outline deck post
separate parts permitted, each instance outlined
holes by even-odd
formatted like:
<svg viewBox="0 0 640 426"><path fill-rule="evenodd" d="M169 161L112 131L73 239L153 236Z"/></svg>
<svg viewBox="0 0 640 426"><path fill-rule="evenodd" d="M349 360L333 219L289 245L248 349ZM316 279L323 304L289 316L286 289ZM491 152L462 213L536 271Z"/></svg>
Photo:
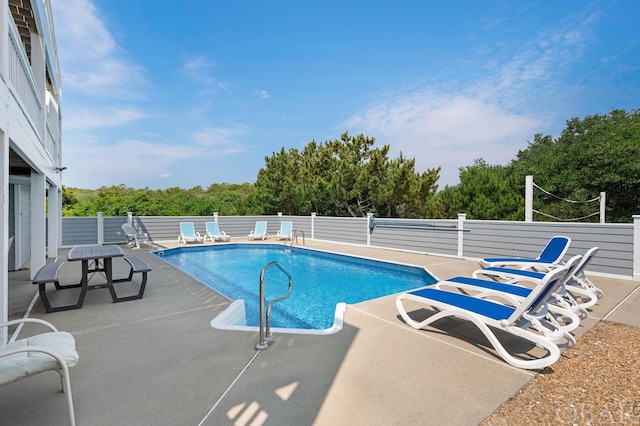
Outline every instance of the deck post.
<svg viewBox="0 0 640 426"><path fill-rule="evenodd" d="M5 323L8 319L8 290L9 278L7 264L11 247L9 235L9 137L2 129L3 123L0 123L0 185L2 189L0 192L0 238L8 243L4 243L0 251L5 266L0 272L0 322ZM8 328L2 328L0 331L0 346L6 343L8 336ZM0 30L7 27L3 24L2 13L6 11L9 6L3 1L4 5L0 4ZM5 62L3 61L0 72L6 68ZM0 54L2 49L0 45Z"/></svg>
<svg viewBox="0 0 640 426"><path fill-rule="evenodd" d="M46 210L45 206L46 202L46 175L32 171L30 181L31 186L30 191L30 212L29 216L31 245L30 243L30 278L32 279L40 268L46 264L46 242L45 238L46 234Z"/></svg>
<svg viewBox="0 0 640 426"><path fill-rule="evenodd" d="M58 248L60 245L59 239L60 231L60 220L61 214L60 191L55 185L50 185L47 190L47 196L48 200L47 205L47 221L48 225L47 230L47 235L48 239L46 247L47 247L47 257L52 258L56 258L58 255Z"/></svg>

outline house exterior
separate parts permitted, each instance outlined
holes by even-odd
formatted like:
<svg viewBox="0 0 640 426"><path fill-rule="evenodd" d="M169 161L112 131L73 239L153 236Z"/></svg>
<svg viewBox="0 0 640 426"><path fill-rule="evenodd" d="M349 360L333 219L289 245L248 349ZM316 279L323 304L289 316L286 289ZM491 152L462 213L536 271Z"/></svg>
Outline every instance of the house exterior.
<svg viewBox="0 0 640 426"><path fill-rule="evenodd" d="M3 243L1 248L3 267L0 277L0 322L6 321L8 314L8 271L29 266L31 277L46 263L46 256L55 257L61 240L62 169L61 162L61 78L57 55L53 22L49 0L0 0L0 203L2 215L0 222L0 233Z"/></svg>

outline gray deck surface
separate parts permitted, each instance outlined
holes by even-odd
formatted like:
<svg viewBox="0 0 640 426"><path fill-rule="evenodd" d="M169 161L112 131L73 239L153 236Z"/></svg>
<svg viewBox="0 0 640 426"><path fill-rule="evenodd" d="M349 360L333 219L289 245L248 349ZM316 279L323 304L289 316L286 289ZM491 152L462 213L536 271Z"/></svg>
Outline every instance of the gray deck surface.
<svg viewBox="0 0 640 426"><path fill-rule="evenodd" d="M143 299L113 304L106 288L88 291L83 309L45 314L27 270L9 272L9 319L22 318L32 305L30 316L44 319L75 336L80 359L78 365L70 370L77 425L336 425L477 424L534 377L535 372L512 368L498 356L473 326L462 321L448 320L423 330L413 330L399 318L393 295L347 307L343 331L329 336L279 334L267 350L257 352L258 333L212 329L209 322L232 302L175 268L150 253L156 247L124 250L139 256L152 265ZM56 372L48 372L0 387L0 425L68 425L67 405ZM577 337L610 312L609 320L640 326L640 292L632 293L640 283L626 280L591 277L606 294L575 333ZM469 274L479 266L474 261L307 240L305 246L425 266L439 279ZM66 262L59 278L64 285L80 280L80 262ZM51 303L78 296L70 288L50 295ZM114 277L126 276L128 268L125 260L114 260ZM29 325L22 335L42 331ZM119 295L131 284L117 284ZM60 258L66 259L66 250L59 251Z"/></svg>

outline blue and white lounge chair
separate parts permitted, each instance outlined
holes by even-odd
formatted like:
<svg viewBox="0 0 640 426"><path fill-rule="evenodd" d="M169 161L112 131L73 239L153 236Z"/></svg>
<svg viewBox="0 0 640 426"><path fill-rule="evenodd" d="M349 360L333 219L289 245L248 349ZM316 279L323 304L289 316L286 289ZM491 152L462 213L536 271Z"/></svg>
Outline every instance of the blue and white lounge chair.
<svg viewBox="0 0 640 426"><path fill-rule="evenodd" d="M500 356L508 363L518 368L533 369L542 369L556 362L560 356L560 349L555 342L564 332L545 320L548 310L547 301L550 296L561 283L567 272L567 267L563 266L548 272L540 285L535 286L528 296L517 306L511 306L454 292L427 287L400 294L396 300L396 306L401 316L407 324L416 329L422 328L444 318L457 317L470 321L483 333ZM516 356L508 351L492 330L497 329L515 337L523 339L546 350L547 354L539 358L531 359L527 353L527 358ZM413 320L404 306L405 301L410 302L409 306L415 306L412 302L435 308L436 313L422 320ZM547 332L543 334L540 328L547 328ZM549 339L550 332L555 334Z"/></svg>
<svg viewBox="0 0 640 426"><path fill-rule="evenodd" d="M293 222L291 221L282 221L280 225L280 229L278 231L276 235L276 239L279 240L291 240L293 237Z"/></svg>
<svg viewBox="0 0 640 426"><path fill-rule="evenodd" d="M195 231L194 224L191 222L180 222L180 233L178 237L178 242L185 244L189 241L203 242L203 237L199 233Z"/></svg>
<svg viewBox="0 0 640 426"><path fill-rule="evenodd" d="M586 267L599 251L599 247L590 248L583 257L582 264L577 267L572 279L569 283L571 285L570 290L575 293L581 294L581 292L577 291L577 288L581 288L591 294L596 296L596 299L600 299L604 296L604 292L593 283L586 275ZM593 304L589 305L586 303L581 303L581 306L588 308L598 302L593 300Z"/></svg>
<svg viewBox="0 0 640 426"><path fill-rule="evenodd" d="M586 252L581 258L573 273L565 283L565 289L571 294L562 296L565 301L569 306L575 303L580 310L579 316L587 317L586 309L595 305L599 299L603 297L604 293L586 276L585 271L586 267L599 251L599 247L593 247ZM489 267L477 270L473 273L473 277L489 277L495 279L499 279L506 282L513 282L523 275L531 278L540 280L544 277L544 273L532 271L526 271L512 268L496 267Z"/></svg>
<svg viewBox="0 0 640 426"><path fill-rule="evenodd" d="M457 289L478 298L495 300L499 302L517 306L525 300L533 290L533 287L540 285L546 274L530 271L516 270L512 271L520 271L521 275L512 275L510 282L500 282L489 279L481 279L476 276L468 277L460 276L441 281L435 284L433 288L442 289ZM565 339L574 345L576 340L569 333L577 328L580 323L580 317L585 317L575 301L565 290L566 283L571 277L581 260L583 256L575 256L566 263L567 272L564 279L551 296L548 307L550 312L545 320L554 324L554 328L561 328L566 334L560 338ZM557 319L562 319L563 325L558 324Z"/></svg>
<svg viewBox="0 0 640 426"><path fill-rule="evenodd" d="M218 241L229 241L231 237L224 232L225 231L220 231L219 226L217 222L206 222L205 225L206 229L205 242L209 238L211 242Z"/></svg>
<svg viewBox="0 0 640 426"><path fill-rule="evenodd" d="M548 243L537 258L486 258L479 262L483 268L492 267L512 267L522 269L531 269L540 270L545 272L561 264L572 240L568 237L562 236L554 236Z"/></svg>
<svg viewBox="0 0 640 426"><path fill-rule="evenodd" d="M267 221L256 221L255 228L254 230L250 231L250 234L248 234L248 239L251 240L258 239L265 240L269 238L269 236L267 232Z"/></svg>

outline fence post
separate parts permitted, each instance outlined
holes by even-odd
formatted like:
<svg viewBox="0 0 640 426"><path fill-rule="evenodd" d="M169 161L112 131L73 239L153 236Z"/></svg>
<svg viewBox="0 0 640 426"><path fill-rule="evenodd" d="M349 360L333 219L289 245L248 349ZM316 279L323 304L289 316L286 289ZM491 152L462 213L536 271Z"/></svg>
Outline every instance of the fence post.
<svg viewBox="0 0 640 426"><path fill-rule="evenodd" d="M464 222L466 219L466 215L465 213L462 213L458 214L458 250L457 254L459 258L463 256L464 236Z"/></svg>
<svg viewBox="0 0 640 426"><path fill-rule="evenodd" d="M315 224L314 221L317 214L316 212L312 212L311 215L311 239L314 239Z"/></svg>
<svg viewBox="0 0 640 426"><path fill-rule="evenodd" d="M601 192L600 195L600 223L603 224L606 222L605 218L606 198L606 192Z"/></svg>
<svg viewBox="0 0 640 426"><path fill-rule="evenodd" d="M129 225L133 225L133 217L132 212L127 212L127 222Z"/></svg>
<svg viewBox="0 0 640 426"><path fill-rule="evenodd" d="M633 215L633 281L640 281L640 215Z"/></svg>
<svg viewBox="0 0 640 426"><path fill-rule="evenodd" d="M218 212L214 212L213 214L214 218L214 222L216 222L217 224L218 220Z"/></svg>
<svg viewBox="0 0 640 426"><path fill-rule="evenodd" d="M375 219L373 218L374 214L372 213L367 213L367 217L366 226L367 233L366 246L370 246L371 233L372 229L372 221Z"/></svg>
<svg viewBox="0 0 640 426"><path fill-rule="evenodd" d="M104 243L104 223L103 219L102 212L97 212L97 242L100 246Z"/></svg>
<svg viewBox="0 0 640 426"><path fill-rule="evenodd" d="M532 222L533 220L533 175L527 175L525 179L525 222Z"/></svg>

